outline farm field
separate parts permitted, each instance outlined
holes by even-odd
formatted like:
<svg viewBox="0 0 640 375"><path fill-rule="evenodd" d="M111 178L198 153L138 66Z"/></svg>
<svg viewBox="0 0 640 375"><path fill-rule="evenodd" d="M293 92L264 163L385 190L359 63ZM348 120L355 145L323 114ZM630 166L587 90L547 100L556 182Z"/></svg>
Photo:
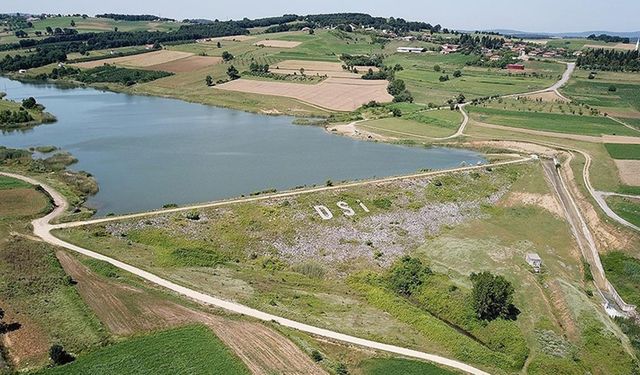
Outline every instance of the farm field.
<svg viewBox="0 0 640 375"><path fill-rule="evenodd" d="M531 112L523 113L522 111L504 110L480 106L472 106L467 108L472 118L480 122L511 127L553 132L572 134L596 136L608 135L629 136L634 137L640 134L635 131L604 117L586 116L536 112Z"/></svg>
<svg viewBox="0 0 640 375"><path fill-rule="evenodd" d="M20 324L18 329L10 330L3 335L3 348L13 358L12 364L16 369L36 368L46 364L49 346L54 343L59 343L75 353L81 353L103 342L107 337L98 319L89 311L77 292L69 283L65 273L55 257L53 248L46 244L28 239L15 234L25 231L27 224L32 218L41 216L50 210L50 203L46 196L30 185L11 178L0 177L0 307L7 313L3 322Z"/></svg>
<svg viewBox="0 0 640 375"><path fill-rule="evenodd" d="M470 100L478 97L513 94L533 91L551 86L557 79L564 69L562 65L554 63L534 62L526 63L527 67L531 69L531 73L514 74L501 69L473 67L467 66L466 63L475 57L458 54L446 55L434 54L393 54L385 59L385 64L392 66L399 63L405 69L397 74L398 78L404 80L409 90L413 95L418 103L442 105L449 99L453 98L462 93ZM461 78L454 78L452 75L455 70L460 70L462 74ZM449 75L449 81L440 82L439 78L444 75ZM435 65L440 66L440 71L435 71ZM539 75L537 78L530 75L534 72Z"/></svg>
<svg viewBox="0 0 640 375"><path fill-rule="evenodd" d="M46 30L48 26L53 29L60 28L72 28L76 30L80 33L112 31L116 28L120 31L169 31L176 30L183 24L179 22L128 21L119 21L103 18L87 17L87 18L67 16L61 17L51 17L41 20L33 21L33 28L22 29L29 34L29 38L36 39L42 39L46 37ZM17 42L21 39L15 36L13 32L0 33L0 44L11 43ZM42 36L35 35L36 31L42 32ZM73 20L75 23L75 27L70 26Z"/></svg>
<svg viewBox="0 0 640 375"><path fill-rule="evenodd" d="M221 62L221 58L213 57L195 56L190 53L174 51L162 50L129 56L111 58L73 64L74 66L87 69L103 66L105 64L113 64L118 66L176 73L183 73L201 70Z"/></svg>
<svg viewBox="0 0 640 375"><path fill-rule="evenodd" d="M604 144L608 152L613 159L624 160L640 160L640 145L630 144Z"/></svg>
<svg viewBox="0 0 640 375"><path fill-rule="evenodd" d="M393 98L387 91L388 81L377 81L355 80L347 78L329 78L316 85L310 85L240 79L217 86L213 89L274 96L283 96L299 100L312 105L335 111L352 111L371 101L376 101L382 103L391 102Z"/></svg>
<svg viewBox="0 0 640 375"><path fill-rule="evenodd" d="M544 374L550 355L544 340L561 340L564 345L577 347L581 359L578 363L565 356L555 361L565 369L613 369L617 373L624 373L630 364L623 349L612 338L616 331L600 322L601 311L583 290L580 260L576 255L566 224L558 215L559 208L550 195L539 168L536 164L495 169L491 172L438 177L440 188L430 180L356 188L199 211L197 220L187 219L184 213L154 216L147 219L136 219L56 232L64 239L97 250L193 288L298 320L366 337L384 337L385 341L453 356L483 367L507 373L518 372L530 355L529 363ZM484 328L475 321L467 303L461 303L469 293L468 273L497 268L513 283L517 291L515 301L522 314L516 322L497 321ZM385 271L404 252L419 257L435 271L414 298L406 299L392 292L384 283ZM353 220L334 211L334 220L322 221L312 209L313 204L324 204L332 210L339 199L356 208L359 200L369 207L369 214L358 210ZM522 262L526 251L535 251L544 257L553 292L546 292ZM608 346L609 358L603 358L576 338L587 331L590 342ZM466 335L454 330L442 321L454 322L481 342L501 341L499 345L479 346ZM481 206L485 199L497 199L493 206ZM556 313L564 316L562 326L557 322ZM534 230L530 222L539 223ZM494 233L488 240L485 233Z"/></svg>
<svg viewBox="0 0 640 375"><path fill-rule="evenodd" d="M612 252L602 256L602 261L606 271L612 282L622 296L632 304L640 305L640 283L638 282L640 266L640 260L623 252ZM639 207L636 203L635 208L636 221L639 213Z"/></svg>
<svg viewBox="0 0 640 375"><path fill-rule="evenodd" d="M368 360L362 363L363 373L367 375L453 375L457 373L443 369L427 363L402 359L380 359L376 359Z"/></svg>
<svg viewBox="0 0 640 375"><path fill-rule="evenodd" d="M462 121L462 116L458 111L442 110L432 111L415 112L401 118L388 118L366 121L358 123L355 127L363 128L367 131L393 138L408 139L416 138L424 140L424 137L445 137L454 133L460 125Z"/></svg>
<svg viewBox="0 0 640 375"><path fill-rule="evenodd" d="M226 374L250 374L249 370L243 365L239 358L229 351L215 335L207 328L203 326L190 326L156 333L126 340L78 357L73 363L63 366L38 372L38 374L80 374L114 372L120 374L156 374L160 372L167 373L207 373L213 371Z"/></svg>
<svg viewBox="0 0 640 375"><path fill-rule="evenodd" d="M640 199L635 199L624 197L612 196L607 198L607 202L611 208L623 218L633 224L640 227Z"/></svg>
<svg viewBox="0 0 640 375"><path fill-rule="evenodd" d="M632 124L638 124L634 119L640 118L640 75L632 73L610 72L597 72L594 79L588 79L590 72L585 70L577 69L569 82L561 91L573 99L581 103L587 104L613 116L631 119ZM615 91L611 91L610 88L615 88Z"/></svg>

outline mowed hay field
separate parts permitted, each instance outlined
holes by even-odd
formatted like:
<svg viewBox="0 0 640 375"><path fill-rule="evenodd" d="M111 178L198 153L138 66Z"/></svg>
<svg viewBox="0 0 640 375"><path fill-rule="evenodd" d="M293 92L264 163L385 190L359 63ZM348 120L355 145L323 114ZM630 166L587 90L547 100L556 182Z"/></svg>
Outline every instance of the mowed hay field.
<svg viewBox="0 0 640 375"><path fill-rule="evenodd" d="M114 64L119 66L152 70L166 71L176 73L182 73L195 71L217 64L221 62L221 58L217 57L200 56L196 56L192 53L177 51L162 50L130 56L126 56L80 63L74 65L81 68L92 68L108 64Z"/></svg>
<svg viewBox="0 0 640 375"><path fill-rule="evenodd" d="M303 43L301 42L294 41L274 40L261 40L263 41L256 42L255 45L258 46L268 47L283 48L294 48Z"/></svg>
<svg viewBox="0 0 640 375"><path fill-rule="evenodd" d="M225 90L256 94L280 96L292 98L324 108L336 111L352 111L371 101L376 101L381 103L390 102L394 99L387 91L388 82L384 80L375 81L357 80L346 78L330 78L316 85L309 85L289 83L239 79L214 87L218 90Z"/></svg>
<svg viewBox="0 0 640 375"><path fill-rule="evenodd" d="M343 69L341 63L318 61L296 60L285 60L274 65L270 70L270 72L278 74L300 74L302 68L305 75L314 76L318 75L339 78L344 78L361 79L362 75L348 71ZM379 68L375 67L357 67L360 72L364 73L371 69L378 72Z"/></svg>

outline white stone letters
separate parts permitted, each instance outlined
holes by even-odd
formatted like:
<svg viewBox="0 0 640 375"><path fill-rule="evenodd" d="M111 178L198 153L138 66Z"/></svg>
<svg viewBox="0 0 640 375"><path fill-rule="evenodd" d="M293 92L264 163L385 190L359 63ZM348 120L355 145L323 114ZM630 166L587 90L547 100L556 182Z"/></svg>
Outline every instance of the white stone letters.
<svg viewBox="0 0 640 375"><path fill-rule="evenodd" d="M323 205L316 205L312 207L323 220L331 220L334 216L330 209ZM336 205L342 212L344 216L351 217L355 216L358 213L354 209L350 207L348 203L343 201L336 202ZM359 206L364 213L369 213L370 211L363 202L357 201Z"/></svg>
<svg viewBox="0 0 640 375"><path fill-rule="evenodd" d="M351 208L350 207L347 202L339 201L341 202L337 202L337 206L341 209L343 210L343 214L350 217L355 215L355 211Z"/></svg>
<svg viewBox="0 0 640 375"><path fill-rule="evenodd" d="M317 205L313 207L317 213L318 213L323 220L329 220L333 218L333 214L332 213L326 206L321 205Z"/></svg>

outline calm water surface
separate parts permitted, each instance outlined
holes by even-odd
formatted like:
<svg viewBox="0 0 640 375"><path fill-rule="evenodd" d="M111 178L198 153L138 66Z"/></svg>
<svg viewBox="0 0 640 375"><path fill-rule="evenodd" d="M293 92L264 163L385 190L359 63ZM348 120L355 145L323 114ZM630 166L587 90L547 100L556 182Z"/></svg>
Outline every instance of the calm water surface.
<svg viewBox="0 0 640 375"><path fill-rule="evenodd" d="M87 203L98 210L98 214L135 212L159 208L169 202L182 204L227 198L271 188L286 189L301 185L323 184L328 179L338 181L407 174L423 168L441 169L458 166L463 162L471 164L485 161L479 154L465 150L441 148L416 148L360 141L328 134L322 128L292 125L293 118L266 116L154 97L134 96L83 88L65 89L51 85L26 84L0 77L0 91L5 91L10 99L19 100L32 95L59 119L57 123L40 126L26 132L8 132L0 135L0 145L17 148L47 145L54 145L72 153L80 161L71 168L92 173L99 183L100 192Z"/></svg>

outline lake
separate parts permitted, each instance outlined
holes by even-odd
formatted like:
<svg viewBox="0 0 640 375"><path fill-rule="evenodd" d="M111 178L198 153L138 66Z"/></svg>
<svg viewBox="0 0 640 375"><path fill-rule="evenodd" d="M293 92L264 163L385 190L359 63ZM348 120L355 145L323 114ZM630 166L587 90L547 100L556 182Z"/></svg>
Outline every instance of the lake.
<svg viewBox="0 0 640 375"><path fill-rule="evenodd" d="M228 198L272 188L281 190L303 185L324 184L327 180L340 181L408 174L424 168L441 169L486 161L477 153L459 149L410 147L362 141L330 134L320 127L292 125L293 117L261 115L162 98L130 95L85 88L64 88L47 84L27 84L0 77L0 91L6 92L9 99L18 100L33 96L58 118L58 122L39 126L23 132L6 132L0 136L0 145L14 148L53 145L73 154L79 161L71 169L88 171L99 182L100 192L88 200L88 205L97 209L97 215L118 214L156 209L167 203L183 204Z"/></svg>

